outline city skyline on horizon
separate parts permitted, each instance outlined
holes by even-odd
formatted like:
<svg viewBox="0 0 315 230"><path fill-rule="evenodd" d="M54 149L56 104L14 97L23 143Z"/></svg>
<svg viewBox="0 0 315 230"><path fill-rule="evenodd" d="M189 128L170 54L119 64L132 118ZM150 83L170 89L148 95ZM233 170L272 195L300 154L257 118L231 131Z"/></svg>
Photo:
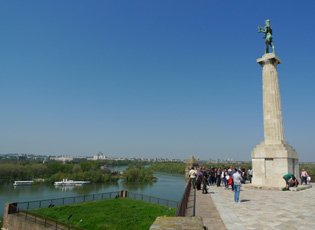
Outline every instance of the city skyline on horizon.
<svg viewBox="0 0 315 230"><path fill-rule="evenodd" d="M276 52L282 62L278 68L285 140L297 150L301 162L314 162L315 110L314 104L315 94L313 88L315 81L315 71L312 67L315 59L315 32L309 29L314 27L315 21L314 11L315 3L304 1L300 4L288 3L284 5L275 1L271 7L254 2L224 2L204 1L196 3L189 1L162 1L156 2L102 1L84 2L72 0L60 3L52 1L40 2L32 0L23 3L14 1L0 3L0 26L2 30L0 60L0 103L1 109L0 154L19 152L46 154L59 153L67 155L106 152L119 156L124 153L128 156L151 157L166 157L184 159L194 155L200 159L221 159L250 160L253 148L263 140L262 83L260 67L255 60L262 56L265 48L263 35L258 33L257 26L269 18L273 29Z"/></svg>
<svg viewBox="0 0 315 230"><path fill-rule="evenodd" d="M0 154L0 159L4 157L5 156L6 158L4 159L16 157L18 156L24 158L24 157L31 158L39 158L48 157L53 159L57 158L61 159L65 158L69 159L65 161L67 161L75 159L81 159L86 158L84 159L96 158L96 156L100 156L100 160L151 160L174 161L183 161L183 162L193 157L197 158L198 161L205 162L218 162L216 163L225 162L249 162L252 160L241 160L229 158L212 158L210 157L207 159L198 158L198 156L192 155L187 158L183 158L163 157L152 157L132 156L127 157L126 154L119 154L119 156L108 153L98 152L99 153L89 154L77 155L73 154L68 155L62 154L47 154L49 155L44 154L22 153L10 153Z"/></svg>
<svg viewBox="0 0 315 230"><path fill-rule="evenodd" d="M65 157L82 158L86 158L95 156L100 154L101 155L107 156L108 158L117 159L121 158L122 159L170 159L168 160L177 159L182 160L184 161L191 158L191 157L195 157L199 160L204 161L243 161L239 160L230 158L222 158L224 159L218 158L211 158L211 156L210 155L207 159L201 158L200 158L196 155L191 155L187 157L189 158L184 158L181 154L178 159L171 156L173 155L161 157L157 156L155 157L153 156L149 157L137 156L137 154L132 156L132 155L124 153L115 154L99 152L95 153L88 153L77 155L79 154L64 154L54 153L50 154L38 153L25 153L21 152L19 153L0 153L0 156L12 156L16 155L23 156L36 156L41 157L39 156L52 157Z"/></svg>

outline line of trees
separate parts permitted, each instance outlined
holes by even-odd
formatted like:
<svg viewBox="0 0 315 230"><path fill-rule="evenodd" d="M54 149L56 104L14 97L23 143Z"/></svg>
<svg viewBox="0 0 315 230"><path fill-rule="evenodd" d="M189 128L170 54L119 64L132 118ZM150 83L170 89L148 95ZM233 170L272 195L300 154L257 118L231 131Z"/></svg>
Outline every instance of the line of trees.
<svg viewBox="0 0 315 230"><path fill-rule="evenodd" d="M184 174L185 172L185 163L181 162L157 162L152 164L151 163L150 168L154 171L163 172L167 173L176 174Z"/></svg>
<svg viewBox="0 0 315 230"><path fill-rule="evenodd" d="M110 171L106 170L102 170L101 166L104 165L104 162L99 162L83 161L78 163L68 162L70 163L65 163L54 161L50 161L45 163L31 162L10 162L0 163L0 177L1 181L27 180L36 179L45 179L46 182L52 182L64 179L65 178L76 180L88 180L92 182L113 182L119 179L119 175L113 175Z"/></svg>

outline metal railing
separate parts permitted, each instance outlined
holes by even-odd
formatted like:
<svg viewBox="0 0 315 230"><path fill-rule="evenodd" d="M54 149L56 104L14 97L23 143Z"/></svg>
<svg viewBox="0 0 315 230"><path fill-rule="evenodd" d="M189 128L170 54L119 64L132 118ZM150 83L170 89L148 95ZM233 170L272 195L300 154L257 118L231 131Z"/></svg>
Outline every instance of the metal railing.
<svg viewBox="0 0 315 230"><path fill-rule="evenodd" d="M142 194L135 193L126 191L117 191L115 192L93 194L78 196L67 197L51 199L40 200L21 202L10 203L9 205L8 214L15 214L21 217L38 224L57 230L71 229L80 230L79 227L72 226L68 224L60 222L54 219L30 212L29 210L41 208L48 208L56 206L68 205L73 204L100 200L117 198L122 197L126 197L131 199L140 200L151 203L155 203L164 206L175 208L179 209L179 202Z"/></svg>
<svg viewBox="0 0 315 230"><path fill-rule="evenodd" d="M78 196L67 197L50 199L31 201L21 202L17 202L15 207L19 210L25 210L27 211L33 209L40 208L44 208L57 206L73 204L85 202L101 200L114 198L120 196L120 191L116 191L116 192L93 194Z"/></svg>
<svg viewBox="0 0 315 230"><path fill-rule="evenodd" d="M163 199L164 198L159 198L152 196L145 195L143 194L139 194L131 192L128 192L128 193L127 197L132 199L141 200L146 202L153 203L169 207L176 208L178 207L179 202L171 200Z"/></svg>
<svg viewBox="0 0 315 230"><path fill-rule="evenodd" d="M122 197L127 197L133 199L140 200L165 206L177 208L178 202L176 201L159 198L152 196L125 191L118 191L114 192L93 194L78 196L58 198L32 201L20 202L14 203L18 211L19 210L25 210L27 211L32 209L52 207L57 206L73 204L78 203L94 201Z"/></svg>
<svg viewBox="0 0 315 230"><path fill-rule="evenodd" d="M83 230L83 228L80 228L76 226L74 226L70 224L63 223L54 219L36 214L34 213L30 213L27 211L19 210L17 214L19 216L25 219L26 220L30 221L43 226L46 228L57 230L71 230L69 229L78 230Z"/></svg>
<svg viewBox="0 0 315 230"><path fill-rule="evenodd" d="M176 214L176 216L185 216L188 205L191 189L191 184L189 181L186 185L186 187L183 195L178 207ZM195 205L196 197L195 190L194 188L194 193L193 210L193 216L195 216Z"/></svg>
<svg viewBox="0 0 315 230"><path fill-rule="evenodd" d="M17 203L10 203L8 209L8 214L14 214L19 218L23 218L23 219L43 226L46 228L57 230L67 230L71 229L78 230L83 230L83 229L76 226L72 226L71 223L67 224L68 223L63 223L57 220L44 216L25 210L19 209L17 207Z"/></svg>

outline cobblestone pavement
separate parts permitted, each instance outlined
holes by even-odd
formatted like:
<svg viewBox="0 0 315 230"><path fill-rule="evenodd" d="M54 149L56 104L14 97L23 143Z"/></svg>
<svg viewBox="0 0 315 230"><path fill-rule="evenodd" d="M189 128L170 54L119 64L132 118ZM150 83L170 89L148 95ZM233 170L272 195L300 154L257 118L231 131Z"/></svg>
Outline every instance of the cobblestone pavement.
<svg viewBox="0 0 315 230"><path fill-rule="evenodd" d="M212 199L227 229L235 230L252 229L265 230L269 229L292 230L296 229L301 230L315 229L315 192L314 183L312 188L296 192L290 191L279 191L254 189L250 187L250 183L242 186L240 196L241 203L235 204L233 200L234 195L231 189L227 190L223 187L211 186L209 191Z"/></svg>

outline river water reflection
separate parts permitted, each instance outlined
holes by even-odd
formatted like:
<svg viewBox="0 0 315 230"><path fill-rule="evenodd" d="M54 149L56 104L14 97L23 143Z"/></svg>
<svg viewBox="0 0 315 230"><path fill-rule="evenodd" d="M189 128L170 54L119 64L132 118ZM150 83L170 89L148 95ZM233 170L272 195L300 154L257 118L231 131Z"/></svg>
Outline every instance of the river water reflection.
<svg viewBox="0 0 315 230"><path fill-rule="evenodd" d="M174 175L163 173L157 173L154 175L158 178L157 182L149 184L126 184L121 181L113 184L87 184L82 186L68 187L56 187L52 185L41 184L29 186L19 186L15 187L11 184L4 184L0 185L0 216L3 215L4 204L8 202L37 200L58 198L88 194L110 192L121 190L126 190L138 193L176 201L180 201L180 200L185 188L185 183L184 176L180 175Z"/></svg>

